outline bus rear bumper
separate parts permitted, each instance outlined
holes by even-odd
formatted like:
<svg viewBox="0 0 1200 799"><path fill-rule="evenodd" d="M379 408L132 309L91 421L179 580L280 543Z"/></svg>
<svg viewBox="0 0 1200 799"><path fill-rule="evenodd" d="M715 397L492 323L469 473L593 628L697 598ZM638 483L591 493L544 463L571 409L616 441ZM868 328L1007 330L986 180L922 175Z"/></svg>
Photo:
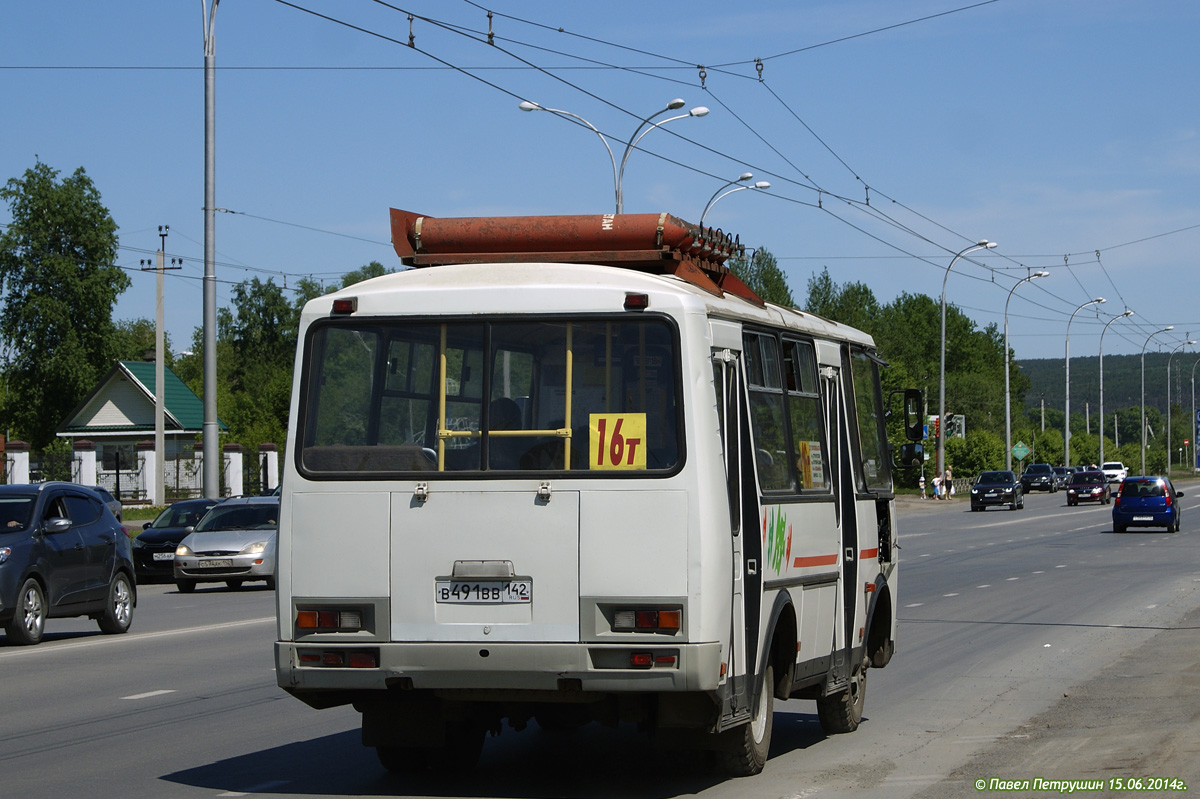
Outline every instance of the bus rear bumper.
<svg viewBox="0 0 1200 799"><path fill-rule="evenodd" d="M720 643L611 645L558 643L383 643L375 644L301 643L278 641L275 645L277 679L279 686L299 696L312 692L405 689L423 690L637 692L714 692L723 680Z"/></svg>

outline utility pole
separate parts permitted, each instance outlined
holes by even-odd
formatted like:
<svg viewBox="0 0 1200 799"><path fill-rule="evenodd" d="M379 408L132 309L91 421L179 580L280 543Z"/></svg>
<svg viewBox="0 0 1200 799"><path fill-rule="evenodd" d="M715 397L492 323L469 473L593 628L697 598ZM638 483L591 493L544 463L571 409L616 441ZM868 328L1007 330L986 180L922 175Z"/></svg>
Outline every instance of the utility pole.
<svg viewBox="0 0 1200 799"><path fill-rule="evenodd" d="M165 371L164 294L164 271L167 267L165 261L165 241L169 231L169 225L158 226L160 241L160 248L156 254L156 263L152 266L145 260L141 261L143 271L152 268L156 271L155 405L155 482L152 502L155 507L161 507L165 505L164 469L165 465ZM172 258L170 269L179 269L181 259Z"/></svg>
<svg viewBox="0 0 1200 799"><path fill-rule="evenodd" d="M220 496L220 459L218 443L219 431L217 417L216 318L215 230L215 16L219 0L213 0L210 12L206 0L202 0L202 11L204 27L204 92L205 110L204 155L204 253L203 312L203 496L213 500Z"/></svg>

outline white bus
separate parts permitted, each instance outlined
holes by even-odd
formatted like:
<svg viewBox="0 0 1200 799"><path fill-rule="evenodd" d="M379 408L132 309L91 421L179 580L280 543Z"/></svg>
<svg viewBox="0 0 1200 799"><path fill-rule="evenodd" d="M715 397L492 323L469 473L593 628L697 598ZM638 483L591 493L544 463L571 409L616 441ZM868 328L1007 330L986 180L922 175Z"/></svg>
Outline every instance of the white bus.
<svg viewBox="0 0 1200 799"><path fill-rule="evenodd" d="M852 732L861 719L868 667L884 667L895 649L898 551L885 406L871 337L805 312L765 304L722 264L740 248L725 235L661 215L438 219L392 210L393 241L404 263L415 267L309 301L302 315L287 447L278 548L278 685L316 709L351 704L362 713L362 737L389 770L473 765L487 733L535 722L545 729L636 722L666 745L712 749L731 774L757 774L767 758L775 699L812 698L827 733ZM902 434L920 439L920 393L906 391ZM905 464L920 458L919 443L900 447Z"/></svg>

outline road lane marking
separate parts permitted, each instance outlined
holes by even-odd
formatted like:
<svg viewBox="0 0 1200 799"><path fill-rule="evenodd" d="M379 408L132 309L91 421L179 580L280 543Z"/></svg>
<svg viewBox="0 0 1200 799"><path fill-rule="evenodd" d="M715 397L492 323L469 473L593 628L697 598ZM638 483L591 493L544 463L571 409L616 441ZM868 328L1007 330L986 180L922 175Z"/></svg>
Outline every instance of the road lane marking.
<svg viewBox="0 0 1200 799"><path fill-rule="evenodd" d="M273 792L282 787L289 785L291 781L275 780L251 787L243 791L228 791L216 795L219 797L240 797L255 793Z"/></svg>
<svg viewBox="0 0 1200 799"><path fill-rule="evenodd" d="M96 636L77 641L60 643L44 641L39 647L25 648L14 648L10 651L0 650L0 660L66 652L117 643L131 643L189 634L218 631L247 626L265 624L275 624L277 617L271 616L232 622L162 631L150 633Z"/></svg>
<svg viewBox="0 0 1200 799"><path fill-rule="evenodd" d="M170 694L176 691L173 689L162 689L143 693L122 697L123 700L137 700L155 697Z"/></svg>

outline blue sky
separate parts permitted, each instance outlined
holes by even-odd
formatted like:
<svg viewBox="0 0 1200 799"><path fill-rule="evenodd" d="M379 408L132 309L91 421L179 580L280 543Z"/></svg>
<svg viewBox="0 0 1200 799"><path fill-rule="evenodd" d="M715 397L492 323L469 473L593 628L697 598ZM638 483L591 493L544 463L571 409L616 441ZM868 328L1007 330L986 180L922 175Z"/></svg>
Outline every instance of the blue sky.
<svg viewBox="0 0 1200 799"><path fill-rule="evenodd" d="M706 221L776 255L799 302L812 275L827 267L835 282L864 281L884 303L905 291L938 297L952 256L981 237L999 242L997 250L958 261L947 280L947 298L983 326L1001 323L1010 288L1033 269L1052 273L1017 289L1009 305L1010 341L1018 358L1062 357L1069 318L1079 305L1100 296L1106 304L1078 312L1070 329L1071 357L1097 354L1102 324L1129 307L1136 315L1113 324L1104 339L1104 354L1139 354L1151 333L1172 324L1147 350L1169 349L1200 333L1195 262L1200 253L1200 123L1193 38L1200 29L1200 4L1165 0L872 0L609 3L322 0L225 0L216 11L216 205L234 212L216 215L218 303L228 305L233 284L255 277L291 287L303 276L332 281L372 260L400 267L389 241L389 206L439 216L608 213L614 210L612 165L596 134L554 114L518 110L521 99L579 114L608 136L618 158L639 122L677 97L711 112L652 130L629 159L623 184L626 213L668 212L694 222L719 186L748 170L772 188L731 194L712 208ZM159 246L158 225L170 225L167 253L185 262L166 282L168 329L176 349L186 348L202 318L203 232L203 22L200 2L55 0L7 5L0 37L0 82L6 118L0 138L0 181L19 176L38 159L67 175L83 165L120 228L120 262L134 282L115 309L116 319L154 318L154 277L137 268ZM490 7L495 45L485 43Z"/></svg>

